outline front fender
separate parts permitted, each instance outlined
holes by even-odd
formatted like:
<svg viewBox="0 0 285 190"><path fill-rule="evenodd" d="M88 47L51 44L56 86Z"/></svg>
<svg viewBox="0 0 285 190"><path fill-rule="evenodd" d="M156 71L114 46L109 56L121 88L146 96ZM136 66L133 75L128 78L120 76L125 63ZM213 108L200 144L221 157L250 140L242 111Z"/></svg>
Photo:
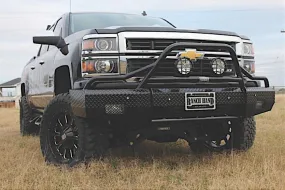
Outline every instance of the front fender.
<svg viewBox="0 0 285 190"><path fill-rule="evenodd" d="M54 61L54 71L58 68L62 66L67 66L69 67L70 75L70 79L72 87L73 87L73 81L77 80L79 76L78 73L78 69L81 69L81 40L79 39L75 41L74 41L71 43L69 43L68 48L69 52L67 55L63 55L60 51L57 52Z"/></svg>

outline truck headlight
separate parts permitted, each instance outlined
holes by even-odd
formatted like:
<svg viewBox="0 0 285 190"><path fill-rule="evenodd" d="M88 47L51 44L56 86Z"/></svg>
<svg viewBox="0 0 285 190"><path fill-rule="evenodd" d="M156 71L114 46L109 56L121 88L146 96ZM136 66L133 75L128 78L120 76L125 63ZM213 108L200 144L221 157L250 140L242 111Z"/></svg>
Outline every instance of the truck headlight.
<svg viewBox="0 0 285 190"><path fill-rule="evenodd" d="M249 72L250 74L254 74L255 72L255 61L253 60L244 60L243 68Z"/></svg>
<svg viewBox="0 0 285 190"><path fill-rule="evenodd" d="M88 39L83 41L82 46L82 50L87 51L118 51L117 39L115 38L98 38L96 39Z"/></svg>
<svg viewBox="0 0 285 190"><path fill-rule="evenodd" d="M95 70L99 73L107 73L112 71L114 67L114 65L115 65L113 60L97 60L95 63Z"/></svg>
<svg viewBox="0 0 285 190"><path fill-rule="evenodd" d="M243 53L246 55L254 55L254 53L253 44L249 43L243 43Z"/></svg>
<svg viewBox="0 0 285 190"><path fill-rule="evenodd" d="M93 74L110 73L118 73L118 59L112 58L98 58L94 59L82 60L82 72L84 73Z"/></svg>
<svg viewBox="0 0 285 190"><path fill-rule="evenodd" d="M219 75L224 73L226 69L226 65L225 61L222 60L222 59L216 58L218 59L213 59L212 62L212 68L214 72L214 73L219 74Z"/></svg>

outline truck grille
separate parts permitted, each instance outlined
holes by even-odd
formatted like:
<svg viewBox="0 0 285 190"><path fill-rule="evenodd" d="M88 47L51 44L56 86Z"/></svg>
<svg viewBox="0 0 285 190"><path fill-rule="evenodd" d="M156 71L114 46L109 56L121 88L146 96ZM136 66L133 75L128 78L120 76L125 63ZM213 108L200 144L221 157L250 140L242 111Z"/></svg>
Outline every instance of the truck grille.
<svg viewBox="0 0 285 190"><path fill-rule="evenodd" d="M191 77L192 76L217 76L213 71L211 63L211 60L207 59L202 59L204 60L198 60L192 64L192 68L190 72ZM174 63L175 63L176 59L165 59L161 65L159 65L155 74L155 76L181 76L177 70L177 69ZM155 62L156 59L146 59L132 58L127 60L127 72L131 72ZM227 72L225 72L223 76L227 76L235 74L234 73L234 69L233 64L231 60L227 61L226 62L226 68ZM143 73L141 75L143 76L147 73Z"/></svg>
<svg viewBox="0 0 285 190"><path fill-rule="evenodd" d="M151 53L153 55L159 56L162 51L168 46L174 43L181 42L204 43L223 43L231 46L235 51L236 42L221 42L205 40L179 39L180 40L174 39L146 39L130 38L126 38L126 46L127 50L136 50L135 54L139 55L142 54L146 55ZM233 63L230 57L229 52L224 52L216 48L211 50L206 51L201 48L194 48L198 51L205 52L204 59L193 62L192 67L190 74L192 76L217 76L213 71L211 63L211 59L216 58L226 58L226 72L222 75L225 76L234 75L234 68ZM164 60L163 64L160 65L155 74L157 76L182 76L178 72L176 67L174 63L178 59L174 59L173 57L177 55L177 51L185 51L185 47L180 49L177 49L169 54L167 55L172 57ZM131 72L152 63L157 59L154 58L127 58L127 71ZM142 51L148 51L150 50L154 50L159 51L155 53L153 52L139 52Z"/></svg>
<svg viewBox="0 0 285 190"><path fill-rule="evenodd" d="M172 39L137 39L129 38L127 39L126 40L126 44L127 50L163 50L168 46L174 43L181 42L203 43L222 43L227 44L234 48L235 50L236 42L221 42L205 40L198 40L178 39L180 40ZM203 51L203 49L196 49L199 51ZM216 48L215 51L217 51Z"/></svg>

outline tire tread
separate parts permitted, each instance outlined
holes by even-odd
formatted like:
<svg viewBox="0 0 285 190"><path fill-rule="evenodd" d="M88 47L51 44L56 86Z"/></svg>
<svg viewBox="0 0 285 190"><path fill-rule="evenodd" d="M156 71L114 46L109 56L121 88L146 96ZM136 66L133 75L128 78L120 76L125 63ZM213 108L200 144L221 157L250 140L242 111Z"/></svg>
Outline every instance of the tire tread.
<svg viewBox="0 0 285 190"><path fill-rule="evenodd" d="M22 96L20 102L20 134L21 132L22 136L33 135L37 135L39 131L39 127L38 127L34 124L30 122L33 116L33 112L27 100L26 96Z"/></svg>

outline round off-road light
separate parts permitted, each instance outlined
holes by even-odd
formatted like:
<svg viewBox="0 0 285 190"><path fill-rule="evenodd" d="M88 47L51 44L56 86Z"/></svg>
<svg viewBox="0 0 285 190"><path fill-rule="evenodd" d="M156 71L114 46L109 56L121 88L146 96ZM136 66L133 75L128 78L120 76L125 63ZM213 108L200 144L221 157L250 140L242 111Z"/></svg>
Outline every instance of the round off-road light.
<svg viewBox="0 0 285 190"><path fill-rule="evenodd" d="M219 74L219 75L224 73L226 69L226 65L225 61L224 61L221 59L216 59L212 60L212 66L214 73Z"/></svg>
<svg viewBox="0 0 285 190"><path fill-rule="evenodd" d="M112 71L114 66L114 62L109 60L97 60L95 63L95 68L97 73L108 73Z"/></svg>
<svg viewBox="0 0 285 190"><path fill-rule="evenodd" d="M183 58L179 59L176 63L176 66L178 70L181 74L185 75L189 74L192 68L192 63L189 59L185 58Z"/></svg>

